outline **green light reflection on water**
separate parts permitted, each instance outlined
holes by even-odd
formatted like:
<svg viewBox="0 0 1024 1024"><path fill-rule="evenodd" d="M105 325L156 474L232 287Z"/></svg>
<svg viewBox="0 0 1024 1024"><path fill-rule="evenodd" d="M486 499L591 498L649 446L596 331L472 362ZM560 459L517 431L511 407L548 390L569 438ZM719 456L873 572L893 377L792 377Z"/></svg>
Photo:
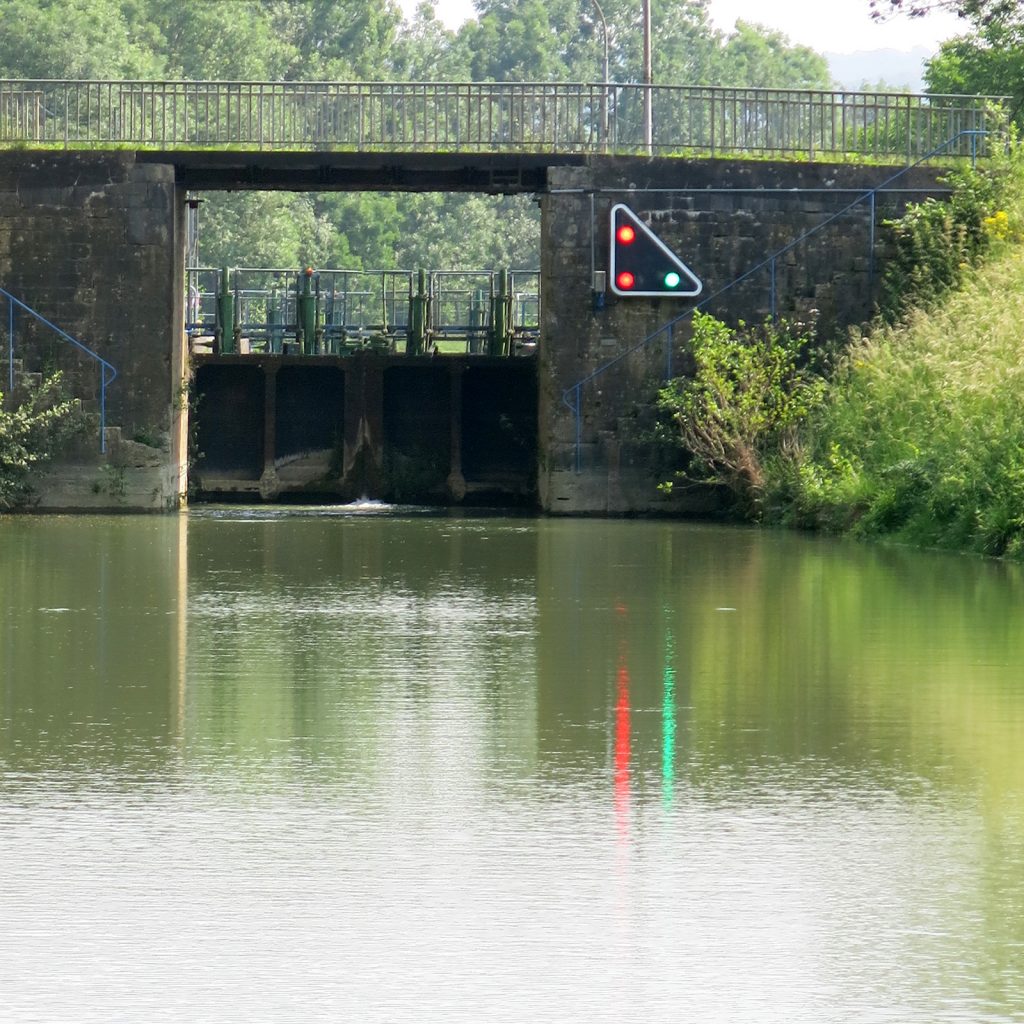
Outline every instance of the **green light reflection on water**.
<svg viewBox="0 0 1024 1024"><path fill-rule="evenodd" d="M676 708L675 679L675 648L673 632L670 625L666 624L663 679L662 720L662 795L663 803L666 808L672 805L674 794L675 760Z"/></svg>

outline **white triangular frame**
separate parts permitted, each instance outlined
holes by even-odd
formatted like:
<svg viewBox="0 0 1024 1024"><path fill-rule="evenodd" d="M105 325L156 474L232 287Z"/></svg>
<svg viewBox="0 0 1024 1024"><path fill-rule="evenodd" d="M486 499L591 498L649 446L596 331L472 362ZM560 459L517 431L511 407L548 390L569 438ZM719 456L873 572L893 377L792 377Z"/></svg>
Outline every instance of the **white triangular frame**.
<svg viewBox="0 0 1024 1024"><path fill-rule="evenodd" d="M626 297L689 298L695 297L703 291L703 284L697 276L638 216L631 208L624 204L619 203L612 206L609 219L611 244L609 284L613 294ZM674 267L680 271L684 278L692 282L693 290L687 291L648 291L622 290L617 287L616 248L615 242L616 214L619 210L623 211L629 221L666 255Z"/></svg>

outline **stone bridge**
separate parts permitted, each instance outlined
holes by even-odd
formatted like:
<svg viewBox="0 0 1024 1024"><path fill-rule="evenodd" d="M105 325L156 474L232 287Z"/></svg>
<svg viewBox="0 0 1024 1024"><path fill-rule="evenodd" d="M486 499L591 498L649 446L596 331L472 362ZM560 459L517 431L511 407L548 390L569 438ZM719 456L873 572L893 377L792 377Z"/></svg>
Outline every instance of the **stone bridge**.
<svg viewBox="0 0 1024 1024"><path fill-rule="evenodd" d="M102 455L77 452L42 495L42 506L174 508L186 497L190 409L183 396L192 370L184 328L185 195L189 190L242 189L528 192L537 196L541 210L541 331L534 367L502 385L498 369L473 373L473 357L440 384L435 366L421 365L436 397L429 430L447 437L437 451L447 500L460 501L473 489L466 452L487 463L465 432L487 431L484 414L499 395L511 417L534 417L533 454L515 487L539 508L556 513L644 512L666 507L637 426L659 380L685 364L688 314L698 305L728 321L812 316L826 332L869 318L876 300L882 259L877 226L912 200L942 194L941 169L953 157L981 158L996 122L983 99L600 86L451 86L0 82L0 291L7 352L4 391L17 391L19 374L65 364L66 335L78 340L118 370L114 383L76 350L69 372L79 394L100 404L108 430ZM695 298L620 296L609 287L609 211L624 203L700 276L704 290ZM378 408L354 415L355 379L387 380L386 368L367 374L365 358L358 373L339 362L338 446L330 461L334 493L344 496L390 462L385 393ZM253 412L250 427L265 439L251 453L251 483L278 472L280 434L272 383L263 383L269 418ZM319 386L291 373L292 408L305 408ZM419 356L395 368L415 410ZM260 380L278 381L280 367L264 356ZM482 394L468 380L487 381Z"/></svg>

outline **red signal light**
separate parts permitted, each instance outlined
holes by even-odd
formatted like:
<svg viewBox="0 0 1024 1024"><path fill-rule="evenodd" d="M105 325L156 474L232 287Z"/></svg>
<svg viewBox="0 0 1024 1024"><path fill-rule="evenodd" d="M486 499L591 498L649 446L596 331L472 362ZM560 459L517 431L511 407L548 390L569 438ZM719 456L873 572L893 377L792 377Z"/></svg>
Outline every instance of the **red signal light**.
<svg viewBox="0 0 1024 1024"><path fill-rule="evenodd" d="M608 266L611 293L629 297L674 298L693 298L702 292L702 282L636 213L624 204L617 203L610 210L609 262Z"/></svg>

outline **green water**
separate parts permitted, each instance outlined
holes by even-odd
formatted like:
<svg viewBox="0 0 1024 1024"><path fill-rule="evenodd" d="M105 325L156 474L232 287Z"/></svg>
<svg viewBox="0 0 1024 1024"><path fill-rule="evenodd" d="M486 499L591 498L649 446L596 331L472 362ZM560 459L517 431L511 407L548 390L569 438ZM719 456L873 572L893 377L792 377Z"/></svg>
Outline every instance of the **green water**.
<svg viewBox="0 0 1024 1024"><path fill-rule="evenodd" d="M360 510L209 509L179 517L0 518L0 1019L7 1021L480 1021L971 1022L1024 1020L1024 576L1017 566L679 523L446 517Z"/></svg>

